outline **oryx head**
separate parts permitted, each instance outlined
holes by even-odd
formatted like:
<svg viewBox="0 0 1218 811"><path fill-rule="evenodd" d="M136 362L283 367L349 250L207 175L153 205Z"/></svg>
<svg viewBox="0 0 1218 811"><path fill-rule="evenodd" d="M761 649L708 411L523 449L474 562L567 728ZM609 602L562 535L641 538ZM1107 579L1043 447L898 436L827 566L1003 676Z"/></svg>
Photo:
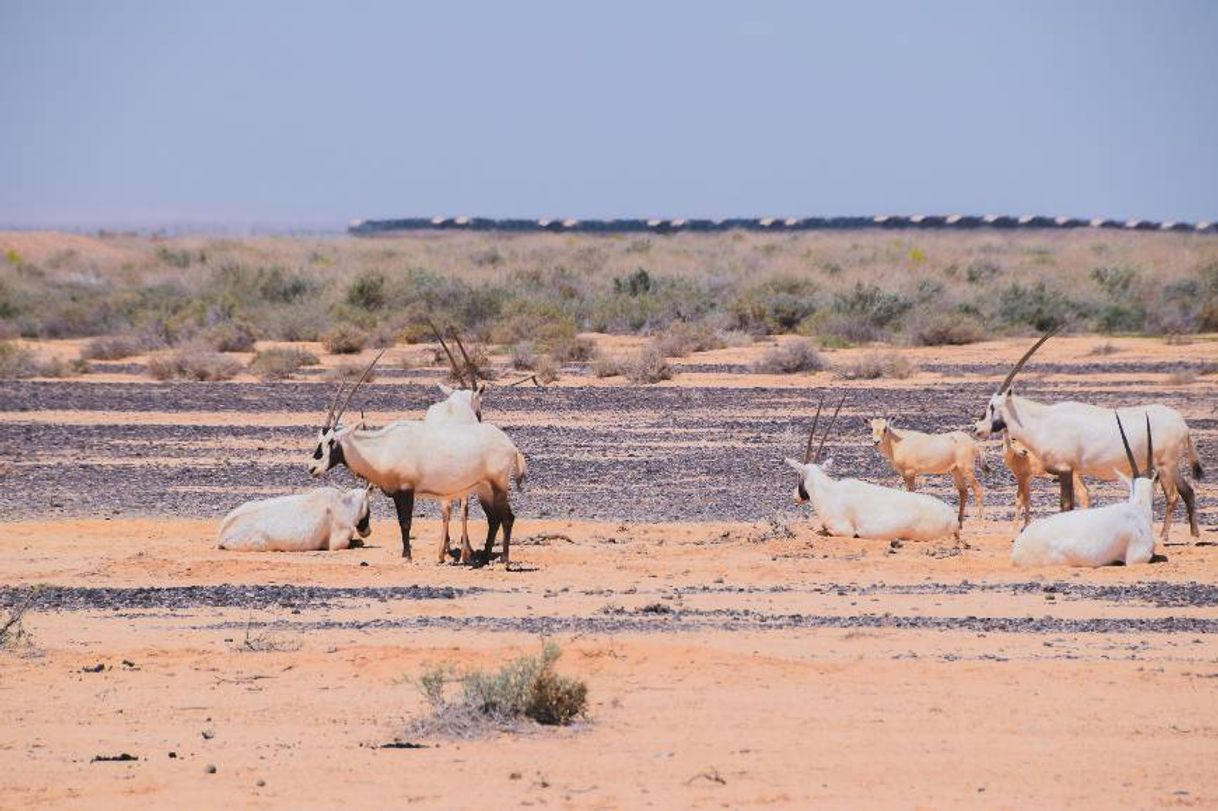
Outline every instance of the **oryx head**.
<svg viewBox="0 0 1218 811"><path fill-rule="evenodd" d="M882 418L868 419L868 424L871 430L873 446L879 447L887 436L891 435L893 426L889 420Z"/></svg>
<svg viewBox="0 0 1218 811"><path fill-rule="evenodd" d="M341 426L341 418L355 393L366 380L385 351L383 348L374 358L357 381L350 389L340 409L338 403L344 392L345 383L340 382L324 422L318 433L317 445L309 463L309 471L312 476L319 477L333 467L344 462L341 440L354 429Z"/></svg>
<svg viewBox="0 0 1218 811"><path fill-rule="evenodd" d="M975 438L987 439L992 435L1007 429L1008 404L1014 378L1032 356L1058 329L1054 328L1043 334L1038 340L1021 358L1013 367L995 393L990 397L984 416L974 424L973 431Z"/></svg>
<svg viewBox="0 0 1218 811"><path fill-rule="evenodd" d="M463 362L459 364L440 331L432 321L427 322L444 352L449 359L453 377L462 388L454 389L443 384L438 384L442 392L450 399L456 397L467 404L480 423L482 419L481 402L486 388L485 383L478 380L475 366L471 361L456 330L450 329L450 336L456 343Z"/></svg>
<svg viewBox="0 0 1218 811"><path fill-rule="evenodd" d="M1119 469L1114 471L1119 478L1130 488L1130 502L1144 500L1149 504L1153 497L1153 487L1158 478L1158 473L1154 461L1153 440L1151 434L1149 415L1145 415L1147 439L1147 469L1140 472L1118 413L1114 412L1118 428L1130 467L1132 476L1127 478Z"/></svg>
<svg viewBox="0 0 1218 811"><path fill-rule="evenodd" d="M479 382L475 389L455 389L442 383L437 384L447 401L457 403L467 408L474 414L478 421L482 422L482 399L487 387L484 382Z"/></svg>
<svg viewBox="0 0 1218 811"><path fill-rule="evenodd" d="M810 500L809 488L812 484L814 472L826 469L832 464L832 459L821 460L826 439L831 432L847 395L843 395L814 453L812 449L816 430L824 403L824 396L822 393L806 445L802 463L790 457L785 459L786 463L799 474L799 480L793 496L796 503L805 503Z"/></svg>

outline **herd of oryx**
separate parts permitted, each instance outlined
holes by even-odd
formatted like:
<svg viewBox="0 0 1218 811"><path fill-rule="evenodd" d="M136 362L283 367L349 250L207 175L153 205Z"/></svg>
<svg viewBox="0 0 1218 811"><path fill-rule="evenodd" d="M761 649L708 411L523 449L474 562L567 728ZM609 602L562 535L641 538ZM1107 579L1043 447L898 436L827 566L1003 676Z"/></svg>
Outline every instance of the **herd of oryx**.
<svg viewBox="0 0 1218 811"><path fill-rule="evenodd" d="M1157 481L1167 500L1161 536L1166 542L1177 500L1183 498L1193 538L1199 537L1194 490L1179 466L1186 459L1195 479L1203 474L1186 422L1176 410L1157 404L1110 410L1078 402L1040 403L1013 393L1014 377L1053 333L1049 331L1021 357L992 396L972 433L929 434L900 428L883 419L869 420L873 443L904 481L905 490L829 475L832 461L821 456L845 400L843 395L813 451L825 399L818 406L802 460L785 460L799 474L795 500L811 504L823 528L833 535L880 540L928 540L959 537L970 489L980 517L984 510L984 491L974 469L985 464L978 441L1001 435L1004 461L1017 480L1016 521L1023 525L1013 544L1014 564L1092 566L1149 562L1154 555L1153 490ZM502 530L502 562L508 562L514 515L508 500L512 480L520 487L528 469L523 455L500 428L482 421L481 404L485 388L468 362L462 367L436 332L462 388L441 387L446 399L431 406L422 421L398 421L377 429L342 424L342 416L384 352L378 354L348 391L341 383L320 430L308 469L316 478L342 463L368 484L345 493L331 488L247 503L227 515L220 528L221 548L294 551L344 548L369 532L369 492L374 486L394 500L401 532L403 557L411 558L410 531L415 497L438 501L444 522L439 562L453 555L462 563L489 564L497 534ZM1061 512L1030 521L1031 484L1036 477L1056 477L1061 486ZM1127 501L1093 508L1083 477L1105 480L1121 479L1129 489ZM960 500L956 509L931 495L915 492L918 475L951 474ZM485 546L476 554L468 535L468 496L477 495L488 522ZM450 554L449 524L454 501L462 510L461 549Z"/></svg>

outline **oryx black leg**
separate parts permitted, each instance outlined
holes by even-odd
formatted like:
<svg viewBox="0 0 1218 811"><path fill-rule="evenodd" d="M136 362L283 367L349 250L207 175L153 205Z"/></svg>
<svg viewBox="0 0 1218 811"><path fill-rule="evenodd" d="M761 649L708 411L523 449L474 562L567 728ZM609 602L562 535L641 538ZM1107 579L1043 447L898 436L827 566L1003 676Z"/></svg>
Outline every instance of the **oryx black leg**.
<svg viewBox="0 0 1218 811"><path fill-rule="evenodd" d="M481 563L490 564L495 537L499 529L501 522L500 516L495 501L494 494L488 501L479 495L479 502L487 519L488 530Z"/></svg>
<svg viewBox="0 0 1218 811"><path fill-rule="evenodd" d="M1196 514L1195 492L1191 484L1181 476L1177 483L1177 487L1180 495L1184 500L1190 527L1190 533L1194 539L1199 538L1199 532Z"/></svg>
<svg viewBox="0 0 1218 811"><path fill-rule="evenodd" d="M1074 509L1074 490L1073 471L1067 470L1060 473L1058 477L1060 482L1061 492L1060 507L1062 511L1070 511Z"/></svg>
<svg viewBox="0 0 1218 811"><path fill-rule="evenodd" d="M402 558L411 559L410 534L414 501L414 494L412 490L398 491L392 495L396 510L402 536Z"/></svg>
<svg viewBox="0 0 1218 811"><path fill-rule="evenodd" d="M508 494L506 491L501 493L496 493L496 501L499 508L499 512L503 530L503 552L502 557L505 567L509 561L509 555L511 535L514 522L514 514L510 506L508 499Z"/></svg>

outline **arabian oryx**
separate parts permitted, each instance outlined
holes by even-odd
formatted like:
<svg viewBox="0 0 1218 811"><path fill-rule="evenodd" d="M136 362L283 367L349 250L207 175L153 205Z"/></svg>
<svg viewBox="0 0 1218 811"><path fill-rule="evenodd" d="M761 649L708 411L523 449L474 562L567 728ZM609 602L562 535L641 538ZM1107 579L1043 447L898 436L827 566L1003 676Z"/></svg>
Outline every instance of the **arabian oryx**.
<svg viewBox="0 0 1218 811"><path fill-rule="evenodd" d="M813 456L812 445L821 410L819 403L805 450L803 463L789 457L785 460L800 476L794 497L797 503L811 502L825 529L832 534L849 537L884 540L931 540L948 536L958 537L960 523L956 514L947 504L929 495L888 488L854 479L834 480L827 472L833 460L820 461L826 439L837 417L836 410Z"/></svg>
<svg viewBox="0 0 1218 811"><path fill-rule="evenodd" d="M1143 477L1140 473L1118 412L1116 418L1118 431L1133 475L1132 480L1119 471L1113 472L1129 486L1128 501L1103 507L1062 512L1036 520L1023 530L1014 541L1012 560L1015 565L1059 565L1097 567L1116 563L1125 564L1147 563L1152 560L1155 543L1153 525L1153 492L1156 475L1154 467L1148 467ZM1145 415L1147 443L1146 459L1155 460L1149 415Z"/></svg>
<svg viewBox="0 0 1218 811"><path fill-rule="evenodd" d="M523 456L500 428L482 423L462 424L398 421L376 430L358 430L341 425L341 416L379 358L379 354L351 389L341 408L336 408L342 392L341 386L319 432L317 445L308 466L311 474L319 477L337 464L344 464L355 473L381 489L394 500L402 535L402 556L411 558L410 531L415 496L433 499L442 504L477 492L489 523L484 560L489 563L496 533L503 526L504 562L509 560L510 539L514 518L507 496L512 478L520 488L528 470Z"/></svg>
<svg viewBox="0 0 1218 811"><path fill-rule="evenodd" d="M223 520L219 532L219 548L229 550L256 551L309 551L346 549L355 537L366 538L370 533L370 514L367 487L360 487L344 492L329 486L303 493L247 502L228 513Z"/></svg>
<svg viewBox="0 0 1218 811"><path fill-rule="evenodd" d="M1045 404L1017 395L1010 389L1014 378L1033 354L1052 335L1051 331L1042 336L1017 362L988 403L985 415L974 426L975 437L985 438L1004 430L1039 458L1045 470L1060 477L1062 510L1074 509L1073 484L1075 475L1111 480L1131 470L1120 442L1108 423L1106 409L1073 401ZM1167 542L1173 512L1179 496L1183 496L1193 537L1199 537L1193 488L1179 469L1179 462L1186 454L1191 462L1193 477L1200 479L1203 474L1186 423L1178 412L1164 405L1151 405L1118 409L1118 414L1132 425L1134 446L1143 445L1139 418L1147 415L1152 430L1160 438L1154 459L1140 460L1147 468L1156 468L1167 502L1161 538Z"/></svg>
<svg viewBox="0 0 1218 811"><path fill-rule="evenodd" d="M979 518L984 518L984 488L976 476L974 468L975 460L980 459L982 470L986 469L984 458L980 456L980 446L964 432L958 431L942 434L930 434L903 428L898 430L888 419L879 418L867 421L872 433L873 445L903 479L907 490L914 491L918 474L939 474L948 473L952 476L959 498L958 520L963 525L968 489L972 490Z"/></svg>
<svg viewBox="0 0 1218 811"><path fill-rule="evenodd" d="M1003 431L1003 461L1011 471L1016 481L1017 488L1013 519L1013 524L1019 524L1021 509L1023 515L1022 526L1026 527L1030 521L1031 499L1031 481L1037 477L1057 477L1046 471L1042 463L1026 446L1011 438L1008 431ZM1090 501L1089 492L1081 477L1076 471L1073 475L1074 492L1082 509L1089 507Z"/></svg>

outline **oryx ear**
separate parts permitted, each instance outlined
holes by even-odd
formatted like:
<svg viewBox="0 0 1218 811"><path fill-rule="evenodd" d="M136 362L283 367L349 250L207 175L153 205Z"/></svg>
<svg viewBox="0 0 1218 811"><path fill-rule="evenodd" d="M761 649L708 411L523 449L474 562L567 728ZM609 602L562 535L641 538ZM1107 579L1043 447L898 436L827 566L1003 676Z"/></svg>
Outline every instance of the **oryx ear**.
<svg viewBox="0 0 1218 811"><path fill-rule="evenodd" d="M1127 487L1131 487L1132 485L1133 479L1125 474L1121 471L1114 468L1114 472L1117 478Z"/></svg>
<svg viewBox="0 0 1218 811"><path fill-rule="evenodd" d="M486 382L479 382L475 390L476 394L480 396L484 394L486 389Z"/></svg>
<svg viewBox="0 0 1218 811"><path fill-rule="evenodd" d="M820 467L827 472L831 472L834 466L834 457L829 457L818 463Z"/></svg>
<svg viewBox="0 0 1218 811"><path fill-rule="evenodd" d="M437 385L440 390L446 397L452 394L454 390L450 387L443 383L437 383Z"/></svg>
<svg viewBox="0 0 1218 811"><path fill-rule="evenodd" d="M802 475L805 469L804 464L792 458L788 457L784 461L793 469Z"/></svg>

